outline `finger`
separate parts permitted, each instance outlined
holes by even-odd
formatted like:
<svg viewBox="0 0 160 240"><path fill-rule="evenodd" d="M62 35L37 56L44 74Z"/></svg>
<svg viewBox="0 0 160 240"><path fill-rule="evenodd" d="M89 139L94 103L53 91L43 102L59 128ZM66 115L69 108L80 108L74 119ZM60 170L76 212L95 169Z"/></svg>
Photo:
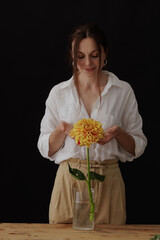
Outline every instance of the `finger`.
<svg viewBox="0 0 160 240"><path fill-rule="evenodd" d="M96 143L98 143L98 144L102 145L106 144L106 139L102 139Z"/></svg>
<svg viewBox="0 0 160 240"><path fill-rule="evenodd" d="M118 132L118 126L114 126L110 128L109 128L107 132L110 134L117 134Z"/></svg>
<svg viewBox="0 0 160 240"><path fill-rule="evenodd" d="M107 143L103 142L96 142L101 145L105 145Z"/></svg>
<svg viewBox="0 0 160 240"><path fill-rule="evenodd" d="M65 128L63 124L60 124L61 131L64 132L65 130Z"/></svg>
<svg viewBox="0 0 160 240"><path fill-rule="evenodd" d="M61 131L64 132L65 132L67 124L67 122L63 121L60 122Z"/></svg>
<svg viewBox="0 0 160 240"><path fill-rule="evenodd" d="M67 124L66 126L65 133L69 135L71 130L73 129L73 125L71 124Z"/></svg>

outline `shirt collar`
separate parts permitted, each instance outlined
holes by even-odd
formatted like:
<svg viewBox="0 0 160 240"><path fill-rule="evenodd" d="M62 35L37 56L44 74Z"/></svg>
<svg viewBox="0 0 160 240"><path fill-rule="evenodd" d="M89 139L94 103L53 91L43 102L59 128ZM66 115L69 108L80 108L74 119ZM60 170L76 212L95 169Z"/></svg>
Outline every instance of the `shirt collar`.
<svg viewBox="0 0 160 240"><path fill-rule="evenodd" d="M116 75L108 71L104 71L102 72L108 76L108 82L105 87L101 95L101 96L105 95L112 86L114 86L122 88L122 86L121 82Z"/></svg>
<svg viewBox="0 0 160 240"><path fill-rule="evenodd" d="M107 90L112 86L116 86L122 88L122 86L121 82L116 75L111 72L107 71L103 71L104 74L108 75L108 83L107 83L105 88L107 88ZM75 87L74 81L74 77L72 76L68 81L64 81L62 85L61 83L61 88L65 88L69 86L72 88Z"/></svg>
<svg viewBox="0 0 160 240"><path fill-rule="evenodd" d="M122 85L121 82L117 76L111 72L107 71L103 71L104 74L108 75L108 82L106 86L109 85L110 86L115 85L113 86L121 87L122 89Z"/></svg>

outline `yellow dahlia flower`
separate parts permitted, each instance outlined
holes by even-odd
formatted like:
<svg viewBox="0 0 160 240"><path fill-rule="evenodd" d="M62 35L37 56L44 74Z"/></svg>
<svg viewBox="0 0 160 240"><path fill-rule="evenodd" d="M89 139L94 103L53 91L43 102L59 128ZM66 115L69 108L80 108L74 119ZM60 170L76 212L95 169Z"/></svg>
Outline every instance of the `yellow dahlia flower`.
<svg viewBox="0 0 160 240"><path fill-rule="evenodd" d="M102 138L104 137L104 131L102 127L102 123L101 125L99 121L97 121L93 120L95 119L81 119L83 120L79 120L76 124L75 122L73 129L70 132L70 136L75 139L75 142L80 146L85 146L89 148L92 143L96 143L97 142Z"/></svg>

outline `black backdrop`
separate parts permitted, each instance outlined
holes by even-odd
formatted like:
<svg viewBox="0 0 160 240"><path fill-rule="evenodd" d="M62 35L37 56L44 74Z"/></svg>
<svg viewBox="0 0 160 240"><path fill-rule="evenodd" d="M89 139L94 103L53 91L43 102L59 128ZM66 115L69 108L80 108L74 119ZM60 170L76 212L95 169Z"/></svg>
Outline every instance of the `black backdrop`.
<svg viewBox="0 0 160 240"><path fill-rule="evenodd" d="M99 0L83 1L50 1L45 0L39 1L29 0L27 1L3 1L1 8L1 61L1 100L0 163L0 222L48 222L48 205L57 167L54 163L42 157L38 151L37 146L41 119L44 113L46 99L50 90L55 84L68 79L71 75L67 62L66 56L67 38L73 27L87 21L93 21L101 26L108 36L109 47L108 70L113 72L121 79L128 81L133 86L139 105L139 110L142 116L144 123L143 129L148 139L148 145L145 152L142 156L130 163L120 164L126 187L127 211L127 223L160 223L160 213L159 204L160 200L159 187L160 180L159 138L160 129L159 122L159 70L160 58L159 18L160 14L158 6L155 1Z"/></svg>

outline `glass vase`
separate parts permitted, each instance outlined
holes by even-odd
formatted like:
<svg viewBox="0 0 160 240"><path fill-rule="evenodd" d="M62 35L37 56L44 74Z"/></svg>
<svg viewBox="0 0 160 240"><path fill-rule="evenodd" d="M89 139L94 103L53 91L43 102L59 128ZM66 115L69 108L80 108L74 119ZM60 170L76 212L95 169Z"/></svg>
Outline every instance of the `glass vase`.
<svg viewBox="0 0 160 240"><path fill-rule="evenodd" d="M89 195L88 188L84 188L86 189L80 190L74 189L74 202L73 219L73 226L72 224L73 229L82 230L93 230L94 228L94 215L92 219L90 219L90 214L91 206L89 198ZM94 201L94 191L92 188L92 193L93 199Z"/></svg>

